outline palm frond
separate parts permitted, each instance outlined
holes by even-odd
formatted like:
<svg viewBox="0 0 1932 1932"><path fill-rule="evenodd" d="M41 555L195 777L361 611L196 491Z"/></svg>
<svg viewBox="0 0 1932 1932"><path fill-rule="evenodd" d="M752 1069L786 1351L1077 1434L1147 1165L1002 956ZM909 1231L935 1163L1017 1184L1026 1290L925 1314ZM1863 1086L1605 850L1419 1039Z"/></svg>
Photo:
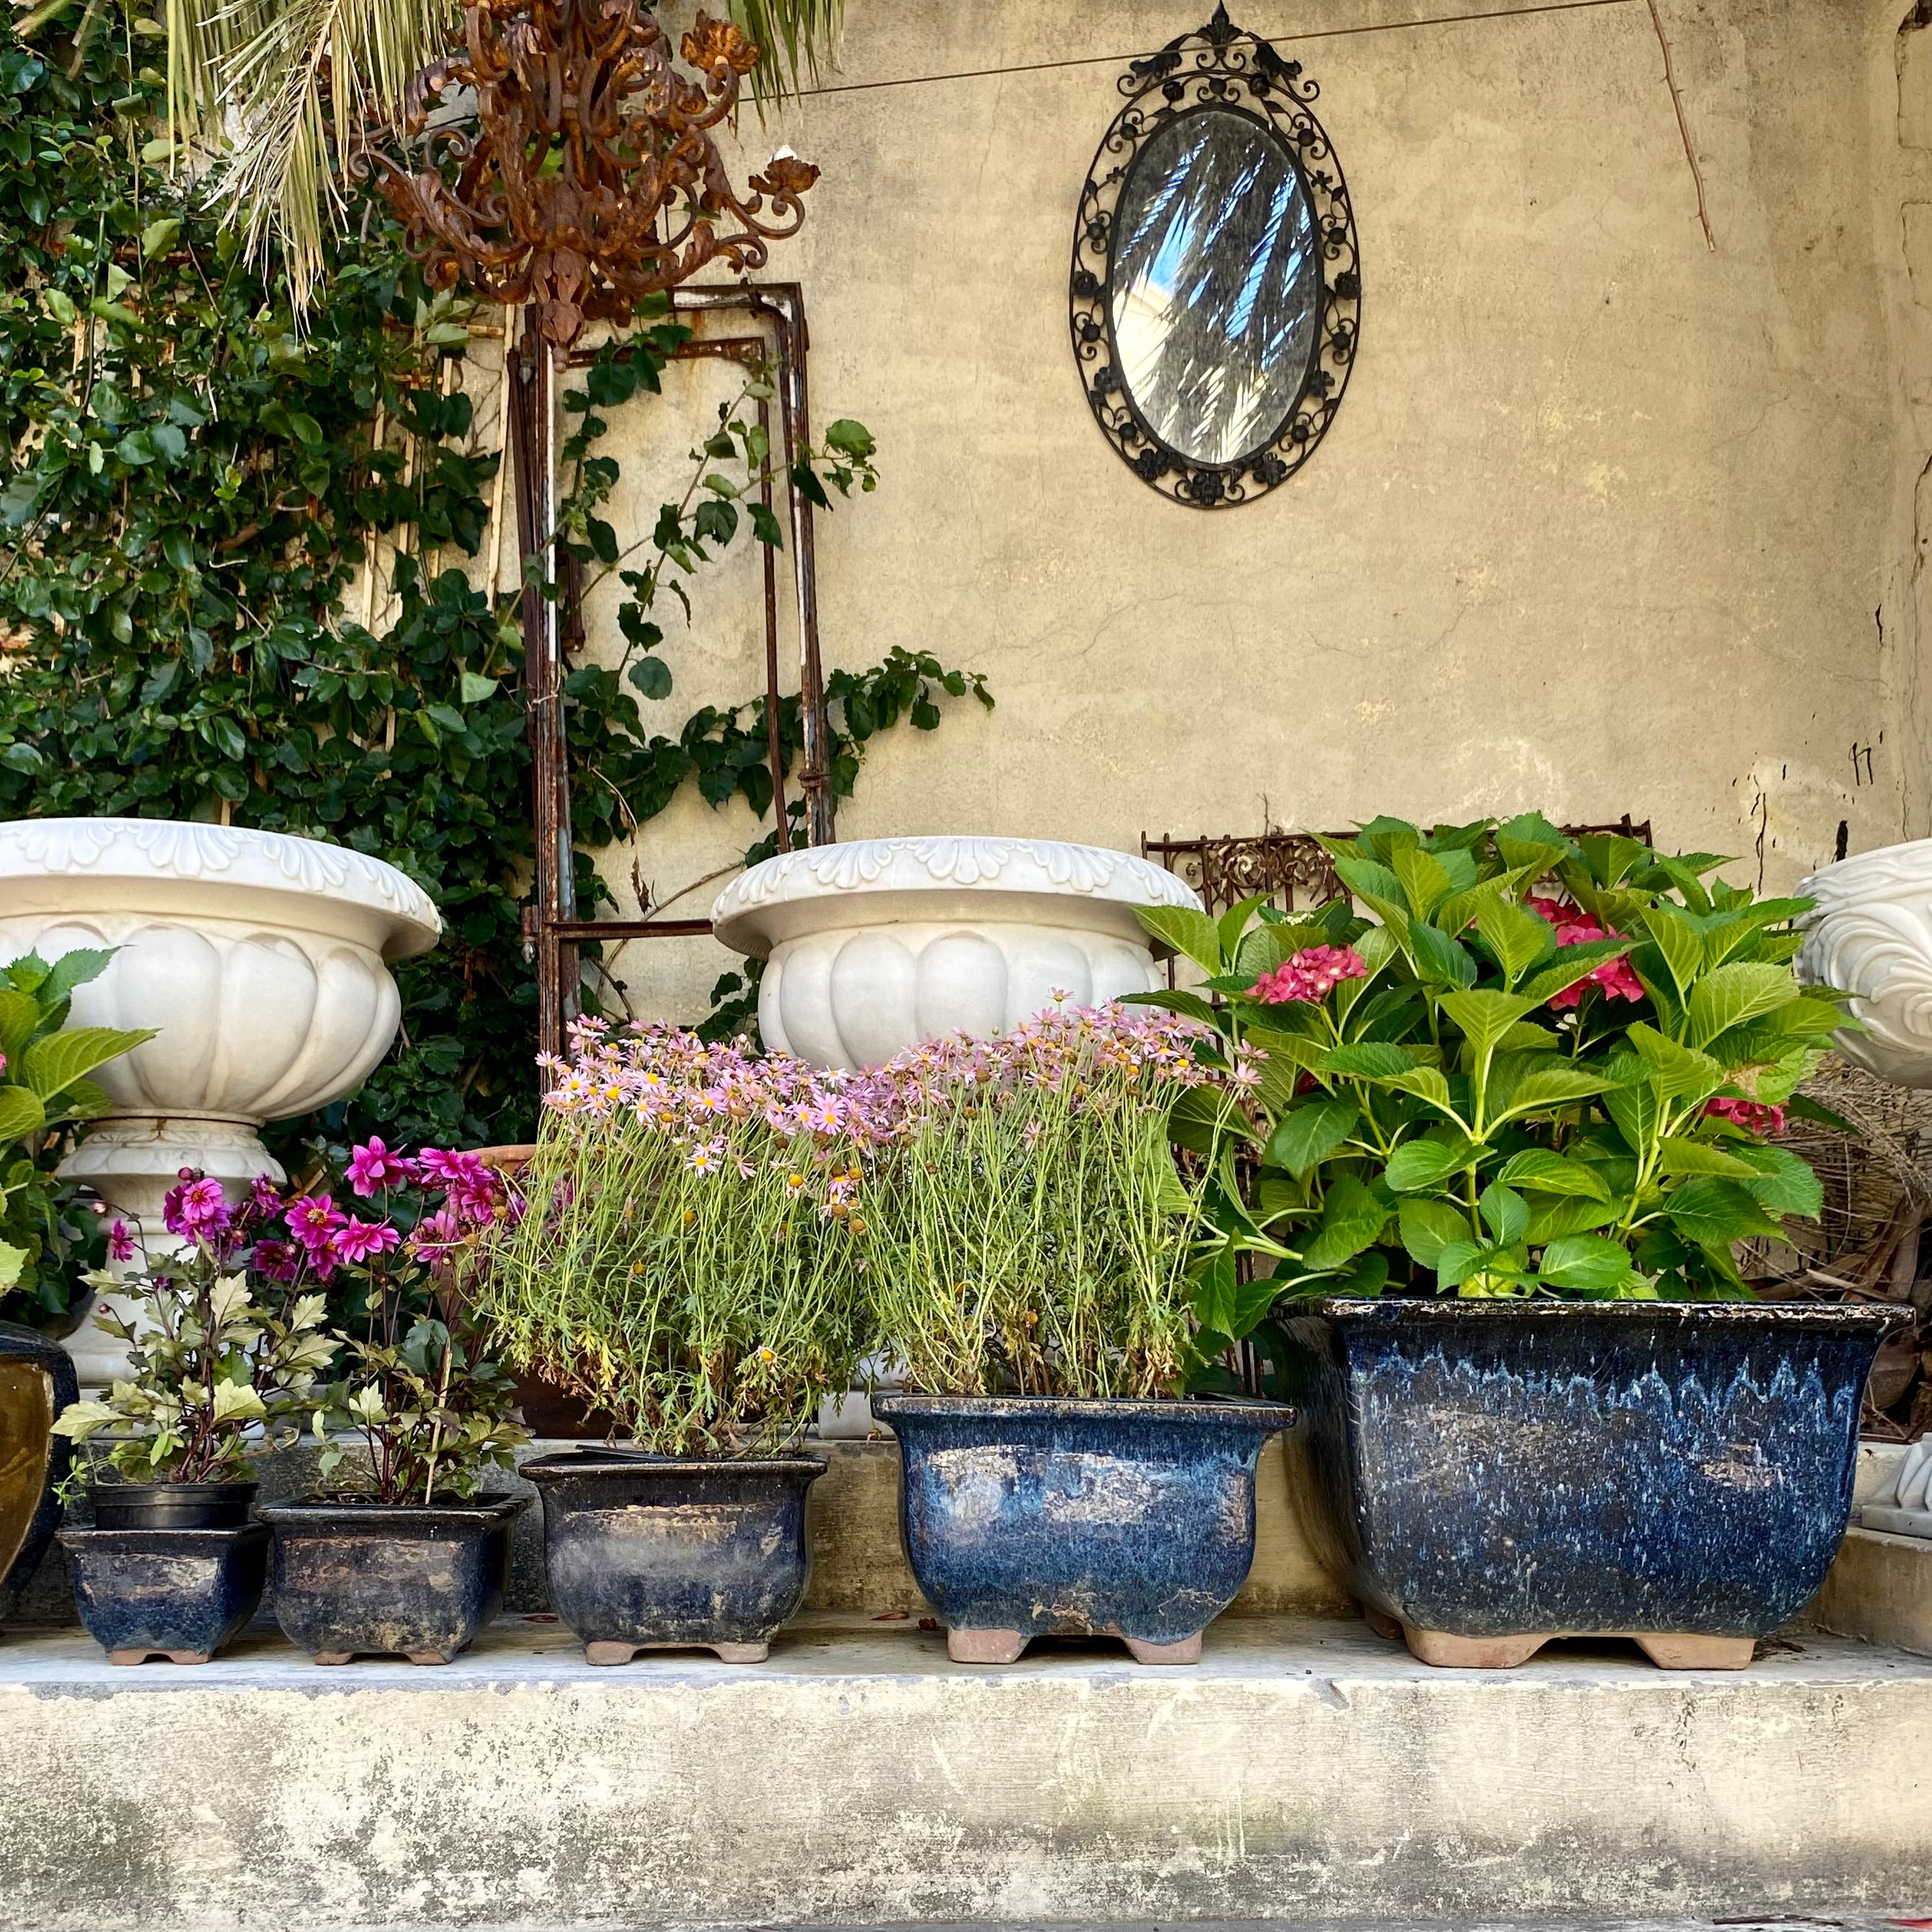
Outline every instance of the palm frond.
<svg viewBox="0 0 1932 1932"><path fill-rule="evenodd" d="M843 26L844 0L728 0L731 18L761 51L762 57L750 76L754 98L761 108L797 95L807 83L816 83L824 68L835 62Z"/></svg>

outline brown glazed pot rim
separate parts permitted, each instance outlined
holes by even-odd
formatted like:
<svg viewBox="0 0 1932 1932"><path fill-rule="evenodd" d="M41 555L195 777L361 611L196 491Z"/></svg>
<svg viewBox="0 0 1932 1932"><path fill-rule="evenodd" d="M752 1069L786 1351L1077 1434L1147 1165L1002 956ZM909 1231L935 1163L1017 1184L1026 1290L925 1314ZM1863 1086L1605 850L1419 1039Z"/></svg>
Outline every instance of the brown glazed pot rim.
<svg viewBox="0 0 1932 1932"><path fill-rule="evenodd" d="M468 1522L507 1520L525 1508L532 1498L509 1492L494 1491L448 1502L382 1504L366 1498L313 1495L258 1506L256 1515L265 1522L293 1526L340 1523L360 1526L402 1522L428 1522L440 1518Z"/></svg>
<svg viewBox="0 0 1932 1932"><path fill-rule="evenodd" d="M587 1446L581 1451L556 1451L520 1465L518 1474L536 1483L580 1476L615 1477L707 1476L737 1474L752 1475L803 1475L812 1480L826 1472L829 1465L826 1457L808 1454L764 1457L699 1458L655 1456L649 1451L628 1450L619 1454L608 1454L599 1446Z"/></svg>
<svg viewBox="0 0 1932 1932"><path fill-rule="evenodd" d="M1283 1428L1292 1426L1299 1413L1291 1406L1251 1397L1077 1398L1023 1395L958 1395L922 1393L881 1393L871 1400L873 1414L889 1419L893 1414L979 1415L999 1418L1037 1417L1117 1417L1124 1420L1163 1420L1185 1415L1202 1420L1252 1420L1278 1417Z"/></svg>
<svg viewBox="0 0 1932 1932"><path fill-rule="evenodd" d="M1795 1300L1558 1300L1548 1298L1338 1297L1285 1298L1274 1304L1276 1318L1290 1320L1300 1314L1385 1324L1402 1321L1450 1325L1467 1321L1526 1320L1550 1323L1592 1318L1666 1325L1889 1329L1915 1318L1910 1304L1838 1304Z"/></svg>

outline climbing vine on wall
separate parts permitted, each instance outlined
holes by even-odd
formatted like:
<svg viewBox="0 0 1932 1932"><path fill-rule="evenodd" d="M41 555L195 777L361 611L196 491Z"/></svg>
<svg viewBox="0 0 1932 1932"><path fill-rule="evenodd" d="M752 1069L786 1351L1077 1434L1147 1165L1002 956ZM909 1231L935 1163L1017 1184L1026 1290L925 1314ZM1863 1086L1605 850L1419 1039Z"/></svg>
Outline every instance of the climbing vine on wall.
<svg viewBox="0 0 1932 1932"><path fill-rule="evenodd" d="M98 0L35 10L32 40L0 27L0 815L146 815L212 819L332 839L386 858L416 878L443 909L443 945L399 969L404 1017L398 1048L350 1102L283 1131L284 1144L380 1131L392 1139L486 1142L525 1138L532 1123L533 982L519 932L531 855L527 769L515 600L478 590L468 568L489 534L497 455L479 444L475 405L446 372L469 349L470 320L446 296L428 300L380 206L360 206L304 327L165 159L156 138L161 23ZM739 796L760 817L771 810L763 698L696 710L674 732L650 731L638 702L668 692L670 670L634 586L624 613L630 676L584 663L568 680L582 904L605 898L587 852L649 820L688 782L716 806ZM932 729L944 697L985 688L931 657L896 652L880 666L832 676L834 786L850 793L866 739L901 719ZM597 409L649 390L666 341L648 328L592 374L576 423L584 464L571 544L596 564L616 544L591 500L615 481L615 462L590 454ZM776 538L739 508L765 454L737 442L737 482L699 490L647 549L681 585L734 538ZM808 472L819 495L871 483L870 437L842 424ZM796 700L779 718L789 756L800 751ZM357 573L373 557L380 575L365 593Z"/></svg>

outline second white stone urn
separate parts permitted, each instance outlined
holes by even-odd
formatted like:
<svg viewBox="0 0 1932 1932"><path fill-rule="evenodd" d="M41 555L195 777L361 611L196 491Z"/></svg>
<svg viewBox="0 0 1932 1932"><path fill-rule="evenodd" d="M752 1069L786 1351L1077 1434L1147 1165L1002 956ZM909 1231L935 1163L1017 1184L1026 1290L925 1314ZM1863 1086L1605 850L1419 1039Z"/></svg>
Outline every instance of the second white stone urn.
<svg viewBox="0 0 1932 1932"><path fill-rule="evenodd" d="M385 1054L397 1034L400 1000L388 964L434 946L441 929L435 905L396 868L348 848L285 835L217 825L135 819L20 820L0 826L0 961L35 952L49 961L77 948L116 948L106 970L75 992L71 1023L156 1030L156 1036L94 1074L112 1102L62 1168L160 1238L162 1198L183 1166L201 1168L236 1194L257 1174L284 1178L258 1136L265 1122L302 1114L355 1090ZM104 1366L82 1358L98 1343L111 1358L114 1346L86 1328L70 1344L85 1380L99 1379Z"/></svg>
<svg viewBox="0 0 1932 1932"><path fill-rule="evenodd" d="M713 932L725 946L767 961L760 987L759 1028L765 1046L830 1068L874 1066L920 1040L958 1031L984 1037L1009 1030L1064 996L1074 1004L1094 1004L1154 988L1158 973L1152 944L1133 910L1138 904L1200 908L1194 890L1166 869L1132 854L1081 844L1015 838L934 836L857 841L784 854L749 870L720 894L712 910Z"/></svg>
<svg viewBox="0 0 1932 1932"><path fill-rule="evenodd" d="M1803 922L1805 942L1796 963L1799 976L1810 983L1832 986L1854 995L1851 1010L1864 1030L1837 1034L1832 1043L1848 1058L1880 1078L1912 1089L1932 1087L1932 839L1876 849L1822 868L1802 882L1797 890L1816 903Z"/></svg>

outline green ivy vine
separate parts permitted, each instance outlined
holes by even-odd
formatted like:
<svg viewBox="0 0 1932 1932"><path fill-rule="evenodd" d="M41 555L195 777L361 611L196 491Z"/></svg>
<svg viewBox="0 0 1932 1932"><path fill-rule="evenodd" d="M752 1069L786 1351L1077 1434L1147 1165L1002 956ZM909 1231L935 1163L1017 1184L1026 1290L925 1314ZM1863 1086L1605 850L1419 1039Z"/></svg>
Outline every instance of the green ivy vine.
<svg viewBox="0 0 1932 1932"><path fill-rule="evenodd" d="M498 456L477 446L472 400L450 377L468 347L472 319L447 296L428 297L380 203L363 203L299 332L274 280L257 274L156 141L161 23L105 0L74 0L0 30L0 816L139 815L214 820L336 840L395 862L427 889L445 914L444 944L398 970L404 1013L398 1046L357 1096L280 1132L286 1148L363 1136L471 1144L525 1138L532 1126L535 988L519 928L532 853L527 773L517 599L478 590L464 565L484 544ZM672 688L651 608L737 538L782 542L753 498L772 455L733 410L701 450L696 488L628 550L601 513L618 466L596 449L611 406L651 392L678 332L647 318L574 392L566 547L583 566L620 573L626 659L617 670L583 662L567 680L580 904L608 899L588 855L650 820L688 782L716 807L738 796L762 819L772 812L764 697L694 710L674 732L652 731L640 707ZM896 650L880 665L830 676L835 790L851 793L867 740L902 720L930 730L947 695L992 702L980 678ZM873 483L872 440L856 424L838 423L794 475L819 502ZM781 704L780 736L790 761L802 751L797 700ZM384 594L367 596L357 574L369 565Z"/></svg>

